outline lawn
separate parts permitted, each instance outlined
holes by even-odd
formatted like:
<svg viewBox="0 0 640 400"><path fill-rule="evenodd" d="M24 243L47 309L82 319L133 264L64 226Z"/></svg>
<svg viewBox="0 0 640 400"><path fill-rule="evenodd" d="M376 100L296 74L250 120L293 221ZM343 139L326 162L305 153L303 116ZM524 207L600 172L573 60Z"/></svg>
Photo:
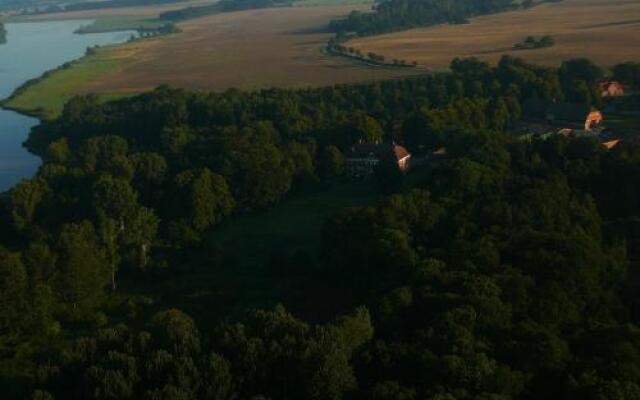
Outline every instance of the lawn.
<svg viewBox="0 0 640 400"><path fill-rule="evenodd" d="M317 261L322 229L328 218L344 208L376 204L378 197L368 180L335 184L312 193L293 195L271 211L232 217L205 236L203 248L196 258L209 260L201 265L194 266L186 259L183 266L173 264L173 268L184 268L184 273L177 278L148 285L144 291L146 297L154 299L154 304L146 312L151 313L170 305L202 319L201 324L214 323L223 315L232 315L253 307L269 307L281 302L301 316L305 314L329 315L333 306L330 297L320 304L317 299L321 291L329 290L316 281L310 282L308 271ZM283 249L289 255L301 250L308 254L310 262L295 265L296 269L281 273L275 273L266 266L275 249ZM135 283L135 292L139 295L141 291L140 284ZM128 292L126 282L122 290Z"/></svg>

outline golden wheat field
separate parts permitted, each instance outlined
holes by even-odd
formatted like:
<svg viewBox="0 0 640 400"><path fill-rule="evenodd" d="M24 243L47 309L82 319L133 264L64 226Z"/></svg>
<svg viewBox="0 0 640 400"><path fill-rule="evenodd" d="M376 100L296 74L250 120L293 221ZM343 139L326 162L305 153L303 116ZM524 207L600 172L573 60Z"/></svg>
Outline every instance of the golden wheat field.
<svg viewBox="0 0 640 400"><path fill-rule="evenodd" d="M373 52L391 58L414 60L425 67L442 68L447 67L453 57L475 57L492 62L496 61L504 54L510 54L537 63L554 66L567 59L578 57L588 57L600 64L607 66L623 61L640 60L640 0L566 0L562 2L544 4L528 10L516 11L475 18L467 25L444 25L352 40L348 45L366 52ZM556 43L553 47L533 50L513 51L513 46L529 36L551 35Z"/></svg>
<svg viewBox="0 0 640 400"><path fill-rule="evenodd" d="M221 90L234 87L244 89L271 87L299 87L394 78L419 71L358 65L348 60L323 54L321 50L330 36L324 29L331 19L347 13L356 6L320 6L265 9L221 14L197 19L180 24L181 33L165 37L137 42L118 47L115 51L120 55L119 67L84 85L83 92L139 92L163 84L194 89Z"/></svg>

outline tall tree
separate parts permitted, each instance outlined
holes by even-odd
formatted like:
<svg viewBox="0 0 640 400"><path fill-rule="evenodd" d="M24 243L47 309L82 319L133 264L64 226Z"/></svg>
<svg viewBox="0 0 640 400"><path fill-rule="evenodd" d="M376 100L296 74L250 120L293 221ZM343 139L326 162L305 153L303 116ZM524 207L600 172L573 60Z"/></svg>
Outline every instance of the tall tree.
<svg viewBox="0 0 640 400"><path fill-rule="evenodd" d="M59 270L57 290L64 302L72 307L70 311L73 316L78 312L88 311L99 304L103 297L105 289L110 284L112 269L104 250L100 245L93 225L89 222L84 222L65 225L57 240L57 249L59 256Z"/></svg>

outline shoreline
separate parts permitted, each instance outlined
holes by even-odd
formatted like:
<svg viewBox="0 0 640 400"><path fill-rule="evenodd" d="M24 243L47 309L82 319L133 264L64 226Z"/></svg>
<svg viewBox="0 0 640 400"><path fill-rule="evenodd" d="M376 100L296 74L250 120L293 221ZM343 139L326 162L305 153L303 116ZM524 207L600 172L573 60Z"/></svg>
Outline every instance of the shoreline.
<svg viewBox="0 0 640 400"><path fill-rule="evenodd" d="M59 108L53 103L66 101L68 90L74 87L46 84L41 92L49 91L49 97L42 97L38 90L24 99L20 98L33 87L45 82L81 62L89 55L96 46L106 47L125 42L130 35L116 32L91 36L76 40L69 40L70 37L80 36L72 32L81 24L75 20L22 23L16 22L9 24L9 32L13 35L8 44L6 50L0 49L3 71L0 75L3 84L0 104L1 116L0 125L6 135L2 135L2 152L7 156L2 165L1 185L0 193L8 191L22 180L33 177L42 161L41 154L26 146L34 127L48 123L57 117ZM27 60L32 63L28 69L21 65Z"/></svg>
<svg viewBox="0 0 640 400"><path fill-rule="evenodd" d="M0 108L14 112L26 116L36 118L42 121L51 119L46 117L46 110L40 108L32 109L11 105L10 103L30 88L42 82L56 72L70 68L72 64L88 56L86 54L81 57L72 61L67 62L59 66L44 72L44 73L37 77L27 80L13 90L13 92L7 97L1 100L0 101Z"/></svg>
<svg viewBox="0 0 640 400"><path fill-rule="evenodd" d="M70 98L80 94L74 92L75 86L85 83L85 79L91 78L95 75L102 73L109 69L117 66L120 60L110 52L133 41L129 40L122 42L88 47L84 54L79 57L48 70L36 77L26 80L12 91L10 95L0 101L0 108L18 113L27 116L37 118L42 121L49 121L55 119L63 109L65 104ZM72 81L53 89L61 90L61 87L64 92L53 93L49 88L39 89L38 85L52 85L60 74L78 75L81 79ZM44 105L30 107L28 103L31 96L36 98ZM101 69L96 70L92 69L93 64L104 62ZM98 95L105 97L119 96L115 93L104 93ZM87 78L87 71L77 71L78 68L89 68L89 77ZM143 41L148 37L137 37L134 41ZM52 102L49 108L43 104ZM27 100L23 100L23 96L27 96ZM26 105L20 103L27 103Z"/></svg>

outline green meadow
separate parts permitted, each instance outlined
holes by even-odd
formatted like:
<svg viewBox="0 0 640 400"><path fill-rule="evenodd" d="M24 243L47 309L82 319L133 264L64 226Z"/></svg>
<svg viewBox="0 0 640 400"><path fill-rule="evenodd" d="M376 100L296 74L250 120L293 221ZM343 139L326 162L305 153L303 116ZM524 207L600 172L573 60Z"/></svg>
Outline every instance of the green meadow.
<svg viewBox="0 0 640 400"><path fill-rule="evenodd" d="M80 91L82 85L115 68L122 62L113 54L114 45L94 49L91 54L57 69L48 72L44 75L16 91L16 93L4 102L2 106L45 119L52 119L57 117L62 111L65 103ZM123 96L118 94L107 94L103 96L107 100Z"/></svg>

